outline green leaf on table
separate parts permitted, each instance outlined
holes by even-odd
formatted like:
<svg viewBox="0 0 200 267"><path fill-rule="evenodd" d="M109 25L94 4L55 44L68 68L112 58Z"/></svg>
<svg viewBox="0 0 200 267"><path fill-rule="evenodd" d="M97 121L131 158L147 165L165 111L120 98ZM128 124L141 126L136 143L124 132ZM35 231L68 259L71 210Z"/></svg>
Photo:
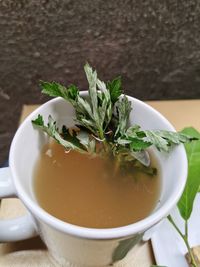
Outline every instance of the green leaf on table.
<svg viewBox="0 0 200 267"><path fill-rule="evenodd" d="M184 220L188 220L191 214L193 207L193 203L196 195L199 190L200 186L200 140L197 141L185 144L186 154L187 152L188 164L188 176L186 185L183 193L178 203L178 208L181 215ZM190 128L186 128L182 130L182 133L192 136L197 137L195 138L200 139L200 133L195 129L191 127Z"/></svg>

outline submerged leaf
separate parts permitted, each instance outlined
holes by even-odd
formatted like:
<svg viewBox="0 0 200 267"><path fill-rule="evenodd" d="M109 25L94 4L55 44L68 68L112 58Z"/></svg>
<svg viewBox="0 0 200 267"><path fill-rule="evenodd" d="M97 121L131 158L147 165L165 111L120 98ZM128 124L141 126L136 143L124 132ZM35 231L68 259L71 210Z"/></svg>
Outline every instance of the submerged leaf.
<svg viewBox="0 0 200 267"><path fill-rule="evenodd" d="M149 153L145 150L143 150L138 152L132 151L131 153L134 157L135 158L141 163L145 166L147 167L150 166L150 158Z"/></svg>

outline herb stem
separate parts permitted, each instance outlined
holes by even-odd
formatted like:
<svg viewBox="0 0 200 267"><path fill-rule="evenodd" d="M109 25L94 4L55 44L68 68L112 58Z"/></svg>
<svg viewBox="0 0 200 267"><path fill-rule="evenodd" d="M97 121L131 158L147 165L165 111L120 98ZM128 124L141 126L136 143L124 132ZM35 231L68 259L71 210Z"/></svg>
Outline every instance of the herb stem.
<svg viewBox="0 0 200 267"><path fill-rule="evenodd" d="M182 240L183 238L185 242L185 237L175 223L171 216L172 215L168 215L168 217L167 217L170 222L174 227L179 234L182 238Z"/></svg>
<svg viewBox="0 0 200 267"><path fill-rule="evenodd" d="M188 220L185 220L185 237L188 238Z"/></svg>
<svg viewBox="0 0 200 267"><path fill-rule="evenodd" d="M99 131L99 138L104 141L105 139L104 132L102 128L100 128Z"/></svg>
<svg viewBox="0 0 200 267"><path fill-rule="evenodd" d="M179 234L183 240L187 248L191 261L192 266L194 267L198 267L197 263L196 263L194 255L188 241L188 222L186 219L185 224L185 235L182 234L182 233L175 223L171 216L172 215L168 215L168 217L167 217L170 222L174 227Z"/></svg>
<svg viewBox="0 0 200 267"><path fill-rule="evenodd" d="M120 162L121 164L120 160L120 156L118 155L116 155L114 159L114 163L115 161L114 166L114 176L117 175L118 171L120 167Z"/></svg>
<svg viewBox="0 0 200 267"><path fill-rule="evenodd" d="M191 248L190 247L189 243L187 238L184 238L184 241L189 253L191 259L191 263L193 267L198 267L198 266L195 260L194 255Z"/></svg>
<svg viewBox="0 0 200 267"><path fill-rule="evenodd" d="M103 129L101 127L99 130L99 137L102 141L102 142L104 149L105 152L108 152L108 144L105 138Z"/></svg>

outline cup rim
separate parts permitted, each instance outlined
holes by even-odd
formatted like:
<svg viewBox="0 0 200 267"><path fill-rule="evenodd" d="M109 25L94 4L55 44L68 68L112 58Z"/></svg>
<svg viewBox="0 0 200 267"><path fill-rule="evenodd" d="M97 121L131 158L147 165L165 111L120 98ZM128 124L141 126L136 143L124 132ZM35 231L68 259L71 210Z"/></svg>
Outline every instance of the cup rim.
<svg viewBox="0 0 200 267"><path fill-rule="evenodd" d="M18 129L12 141L9 156L9 165L11 169L13 181L18 195L21 200L32 214L34 218L34 216L38 218L42 221L54 228L55 228L64 233L82 238L89 239L99 239L97 240L121 238L129 236L139 233L143 232L151 227L157 223L162 219L168 215L170 211L176 204L181 196L184 189L187 178L188 165L186 153L183 144L179 145L180 155L180 159L179 159L182 163L182 168L179 169L179 177L176 177L179 182L179 185L176 190L169 198L168 201L163 204L162 209L158 209L153 213L141 220L135 223L124 226L113 228L107 228L103 229L97 228L89 228L71 224L63 221L51 215L41 208L37 203L32 200L21 185L18 178L16 174L17 167L15 163L15 148L22 131L26 125L28 123L46 106L58 101L60 101L60 97L53 99L48 101L39 107L28 116L23 122ZM136 102L143 105L154 113L159 117L160 117L170 130L175 131L175 130L171 123L159 112L149 105L138 99L130 96L128 96L129 100ZM86 91L81 91L81 95L86 96L88 92Z"/></svg>

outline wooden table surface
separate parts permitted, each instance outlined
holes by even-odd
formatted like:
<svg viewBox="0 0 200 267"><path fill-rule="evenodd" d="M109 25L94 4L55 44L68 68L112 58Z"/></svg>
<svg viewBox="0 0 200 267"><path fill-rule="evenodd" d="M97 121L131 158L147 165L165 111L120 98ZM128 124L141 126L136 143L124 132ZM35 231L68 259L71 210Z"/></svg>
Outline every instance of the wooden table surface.
<svg viewBox="0 0 200 267"><path fill-rule="evenodd" d="M146 102L150 105L159 111L174 125L177 130L181 130L183 128L187 126L192 126L200 130L200 100L180 100L178 101L152 101ZM39 237L28 240L8 244L0 244L0 258L14 252L23 250L27 250L27 254L29 250L44 249L44 246L42 242ZM6 199L2 201L0 209L0 219L10 218L17 217L15 216L23 215L26 211L24 207L21 202L17 199ZM150 241L139 248L133 263L129 266L136 267L150 267L153 262L154 264L154 259L151 245ZM20 120L21 123L27 115L31 113L34 109L38 107L37 105L24 105L23 108ZM0 261L0 266L5 267L3 266ZM22 266L30 266L26 264ZM15 264L11 266L15 267ZM18 266L17 263L16 261L16 266Z"/></svg>

